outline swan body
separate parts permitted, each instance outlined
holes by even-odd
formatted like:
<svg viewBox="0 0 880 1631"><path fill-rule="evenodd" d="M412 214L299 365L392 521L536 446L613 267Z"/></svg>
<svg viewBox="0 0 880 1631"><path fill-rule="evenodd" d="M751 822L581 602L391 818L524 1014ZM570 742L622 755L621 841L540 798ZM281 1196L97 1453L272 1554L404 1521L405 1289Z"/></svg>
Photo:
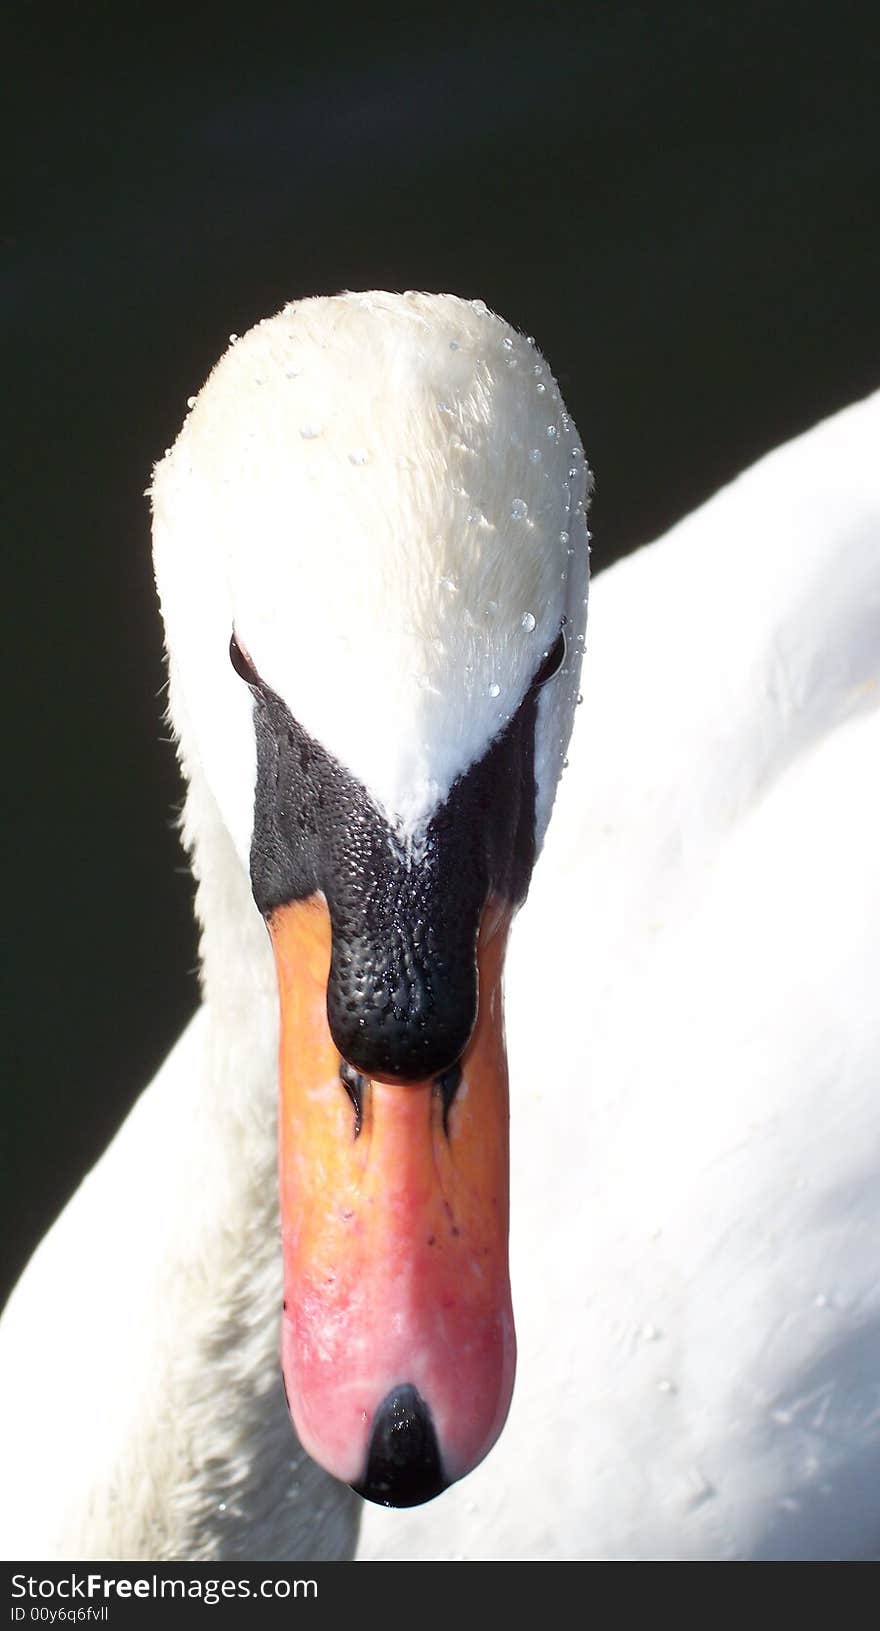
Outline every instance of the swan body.
<svg viewBox="0 0 880 1631"><path fill-rule="evenodd" d="M280 1275L275 1189L277 1002L271 957L246 874L254 768L242 695L216 669L219 721L211 720L199 677L216 659L175 643L175 615L166 604L172 667L181 662L175 716L189 781L184 833L193 851L203 936L204 1005L106 1153L43 1242L13 1296L0 1331L4 1543L12 1557L335 1558L358 1557L706 1558L876 1556L880 1444L877 1121L880 763L880 486L875 475L880 398L872 398L771 455L659 542L602 575L594 589L584 695L561 797L510 954L507 993L512 1109L511 1263L519 1342L518 1382L506 1431L482 1465L427 1507L404 1513L364 1506L292 1441L277 1370ZM455 773L451 704L435 697L430 655L398 718L412 757L377 761L373 786L412 845L429 801ZM564 722L545 738L536 821L546 827ZM334 739L367 775L368 714L353 739ZM418 660L426 631L401 619L399 639ZM488 711L461 753L474 756L493 727Z"/></svg>

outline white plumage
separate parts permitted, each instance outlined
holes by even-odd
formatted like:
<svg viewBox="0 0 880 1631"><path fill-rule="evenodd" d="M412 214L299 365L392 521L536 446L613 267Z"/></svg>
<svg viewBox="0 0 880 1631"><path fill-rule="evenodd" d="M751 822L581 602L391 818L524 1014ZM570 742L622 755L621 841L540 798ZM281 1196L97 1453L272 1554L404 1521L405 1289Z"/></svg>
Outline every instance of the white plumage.
<svg viewBox="0 0 880 1631"><path fill-rule="evenodd" d="M876 832L880 829L880 486L876 477L880 398L872 398L771 455L662 540L601 576L594 590L584 696L557 810L511 950L507 993L512 1103L512 1277L521 1357L511 1420L485 1464L427 1508L404 1513L364 1509L358 1556L596 1558L875 1555L880 1458L878 1110L880 914ZM276 1017L272 966L245 872L254 771L241 688L225 673L229 591L206 579L204 532L188 583L206 602L211 648L192 637L182 572L178 618L163 587L189 787L185 826L197 853L206 1004L37 1254L12 1299L0 1339L5 1544L11 1556L299 1558L344 1555L355 1544L356 1498L294 1453L278 1382L274 1119ZM371 465L350 462L347 440L316 465L312 500L331 556L349 514L365 541L382 529L350 496ZM350 584L328 559L323 603L296 608L312 676L339 623L351 635ZM190 490L183 436L169 470L196 515L236 513L241 465L195 466ZM454 775L453 705L427 701L417 711L423 787ZM256 470L267 422L237 383L237 346L223 402L233 440L251 431ZM417 444L422 423L376 390L377 457L399 435ZM415 831L420 807L393 795L406 755L376 763L375 793ZM380 679L400 733L413 726L416 692L431 699L430 631L414 623L430 679L400 702ZM521 604L523 556L514 527L510 579L498 578L501 618L542 606ZM361 619L345 682L361 689L379 602ZM499 454L497 505L522 497L533 520L541 499L517 490ZM305 459L328 432L326 401L316 398L322 437L290 437L290 458ZM448 315L423 302L429 346L448 345ZM277 648L278 678L295 712L296 659ZM255 532L254 582L271 591L271 562ZM370 758L369 714L356 715L360 774ZM513 640L476 645L475 662L517 649ZM492 727L486 711L465 751L478 754ZM406 536L418 525L419 485L412 486ZM467 560L456 559L458 595L468 594ZM350 452L371 451L359 419ZM345 722L324 727L341 754ZM491 415L480 448L494 446ZM386 318L406 306L387 296Z"/></svg>

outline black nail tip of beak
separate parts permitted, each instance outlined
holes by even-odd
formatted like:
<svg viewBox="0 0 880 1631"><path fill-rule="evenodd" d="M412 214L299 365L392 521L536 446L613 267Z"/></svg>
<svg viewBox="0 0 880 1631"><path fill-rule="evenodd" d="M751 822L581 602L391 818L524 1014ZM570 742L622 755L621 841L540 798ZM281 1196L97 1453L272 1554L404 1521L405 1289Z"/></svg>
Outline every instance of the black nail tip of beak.
<svg viewBox="0 0 880 1631"><path fill-rule="evenodd" d="M404 1383L391 1391L382 1402L375 1416L370 1440L366 1476L352 1487L364 1498L387 1507L403 1508L422 1504L436 1497L448 1487L449 1482L444 1473L430 1410L414 1386Z"/></svg>

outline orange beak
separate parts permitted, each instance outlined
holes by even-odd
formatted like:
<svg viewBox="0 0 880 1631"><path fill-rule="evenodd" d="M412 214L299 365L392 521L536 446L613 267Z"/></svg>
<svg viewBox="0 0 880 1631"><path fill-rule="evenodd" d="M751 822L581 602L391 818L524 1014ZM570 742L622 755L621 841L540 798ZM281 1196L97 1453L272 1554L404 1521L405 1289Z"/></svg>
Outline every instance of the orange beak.
<svg viewBox="0 0 880 1631"><path fill-rule="evenodd" d="M509 1176L507 1068L503 1026L502 971L510 913L491 902L484 911L477 946L479 1001L476 1025L460 1062L461 1080L450 1098L433 1082L402 1083L348 1076L356 1091L349 1097L326 1015L331 952L331 919L322 895L275 909L269 921L280 989L280 1180L285 1294L281 1358L290 1410L303 1447L325 1468L377 1500L397 1505L427 1499L476 1465L491 1448L505 1421L513 1387L515 1348L507 1253ZM384 1482L389 1460L398 1463L425 1434L431 1440L431 1471Z"/></svg>

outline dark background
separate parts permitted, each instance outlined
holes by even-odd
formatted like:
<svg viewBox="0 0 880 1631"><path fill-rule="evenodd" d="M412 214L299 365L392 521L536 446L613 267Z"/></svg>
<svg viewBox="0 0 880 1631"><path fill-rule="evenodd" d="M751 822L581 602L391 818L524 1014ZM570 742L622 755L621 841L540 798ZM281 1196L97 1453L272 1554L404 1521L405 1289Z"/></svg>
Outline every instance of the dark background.
<svg viewBox="0 0 880 1631"><path fill-rule="evenodd" d="M356 287L448 289L484 299L537 339L557 372L598 476L594 560L599 567L662 529L762 451L880 383L877 0L862 4L613 3L462 11L349 10L341 1L325 8L182 6L174 10L6 5L2 51L11 185L2 212L7 471L2 485L6 640L4 941L9 1052L2 1097L2 1284L6 1286L164 1055L196 1001L189 886L172 827L180 786L161 722L161 640L152 587L145 485L226 338L297 295Z"/></svg>

